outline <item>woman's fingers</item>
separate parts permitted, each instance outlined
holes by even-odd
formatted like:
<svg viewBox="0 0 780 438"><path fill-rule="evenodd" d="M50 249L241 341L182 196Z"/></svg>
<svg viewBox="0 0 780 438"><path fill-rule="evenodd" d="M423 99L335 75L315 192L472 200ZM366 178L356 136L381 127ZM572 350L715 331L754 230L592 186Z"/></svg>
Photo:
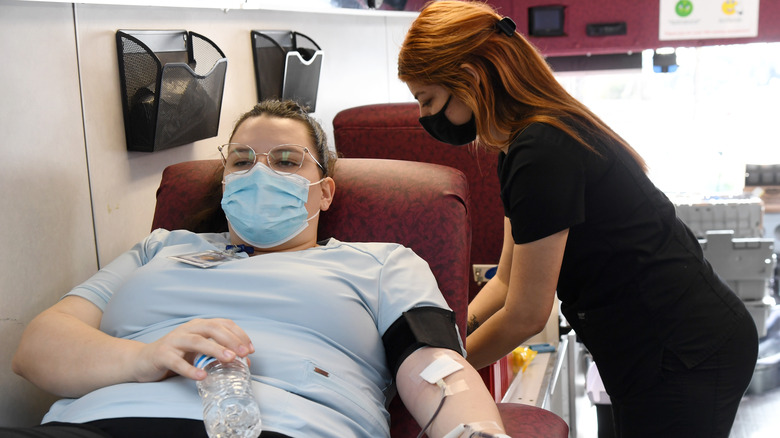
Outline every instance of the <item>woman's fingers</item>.
<svg viewBox="0 0 780 438"><path fill-rule="evenodd" d="M254 348L252 344L251 340L244 330L239 327L234 321L226 319L211 319L206 321L213 326L214 332L211 338L222 345L233 351L240 357L245 357L254 352Z"/></svg>
<svg viewBox="0 0 780 438"><path fill-rule="evenodd" d="M211 340L226 349L231 353L226 352L211 354L215 357L229 361L234 359L235 357L228 358L225 354L229 355L232 353L236 355L240 357L245 357L254 352L254 347L246 332L231 320L218 318L216 319L195 319L186 324L191 326L191 331ZM200 351L206 353L206 351Z"/></svg>
<svg viewBox="0 0 780 438"><path fill-rule="evenodd" d="M138 381L156 381L169 377L173 373L196 380L205 379L205 372L193 366L193 360L199 353L212 356L223 362L229 362L238 357L245 357L254 352L254 348L247 334L233 321L225 319L194 319L181 325L155 342L148 344L142 351L137 368L136 375Z"/></svg>

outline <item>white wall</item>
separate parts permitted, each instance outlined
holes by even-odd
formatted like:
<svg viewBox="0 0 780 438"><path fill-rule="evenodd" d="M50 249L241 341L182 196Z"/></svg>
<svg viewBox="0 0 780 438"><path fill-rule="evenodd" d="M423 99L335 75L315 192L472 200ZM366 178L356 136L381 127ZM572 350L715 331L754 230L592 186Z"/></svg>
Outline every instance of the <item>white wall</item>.
<svg viewBox="0 0 780 438"><path fill-rule="evenodd" d="M325 53L315 117L319 119L332 139L332 118L342 109L362 104L412 100L406 88L395 76L395 60L402 38L414 15L407 13L311 13L268 10L235 10L34 2L0 0L0 82L5 90L0 105L0 171L3 208L0 217L0 381L0 426L36 424L53 399L11 372L10 361L22 331L32 317L149 233L160 174L167 165L186 160L216 158L216 146L225 141L236 118L257 102L249 30L290 29L304 33L320 45ZM117 29L185 29L205 35L221 48L229 60L218 136L156 153L127 152L125 142L115 38Z"/></svg>

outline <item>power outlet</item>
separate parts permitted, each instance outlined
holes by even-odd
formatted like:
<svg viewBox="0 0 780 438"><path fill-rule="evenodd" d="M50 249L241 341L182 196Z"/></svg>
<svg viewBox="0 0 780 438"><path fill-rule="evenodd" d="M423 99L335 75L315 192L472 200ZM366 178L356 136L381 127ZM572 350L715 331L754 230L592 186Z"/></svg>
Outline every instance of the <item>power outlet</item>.
<svg viewBox="0 0 780 438"><path fill-rule="evenodd" d="M486 283L489 279L493 277L497 268L497 264L473 264L473 271L474 281L479 285Z"/></svg>

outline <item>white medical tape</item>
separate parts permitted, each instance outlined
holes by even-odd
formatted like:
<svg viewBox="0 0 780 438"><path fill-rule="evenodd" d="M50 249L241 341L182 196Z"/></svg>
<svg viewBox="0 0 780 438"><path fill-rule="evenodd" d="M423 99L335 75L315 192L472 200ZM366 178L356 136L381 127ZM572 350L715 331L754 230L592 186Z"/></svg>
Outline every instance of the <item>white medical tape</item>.
<svg viewBox="0 0 780 438"><path fill-rule="evenodd" d="M432 384L436 384L440 380L450 375L459 370L463 369L463 365L446 355L440 355L420 373L420 377Z"/></svg>
<svg viewBox="0 0 780 438"><path fill-rule="evenodd" d="M482 422L470 423L466 425L470 430L472 432L477 432L483 430L492 428L495 429L503 429L497 422L493 421L484 421Z"/></svg>
<svg viewBox="0 0 780 438"><path fill-rule="evenodd" d="M470 423L465 426L468 430L467 438L512 438L505 434L497 434L482 432L483 430L490 429L503 429L496 422L492 421L486 421L484 422Z"/></svg>
<svg viewBox="0 0 780 438"><path fill-rule="evenodd" d="M459 381L449 383L446 385L445 392L445 396L453 395L460 392L467 391L469 387L465 380L457 380Z"/></svg>
<svg viewBox="0 0 780 438"><path fill-rule="evenodd" d="M444 434L443 438L456 438L460 436L466 429L466 425L462 423L461 423L445 435Z"/></svg>

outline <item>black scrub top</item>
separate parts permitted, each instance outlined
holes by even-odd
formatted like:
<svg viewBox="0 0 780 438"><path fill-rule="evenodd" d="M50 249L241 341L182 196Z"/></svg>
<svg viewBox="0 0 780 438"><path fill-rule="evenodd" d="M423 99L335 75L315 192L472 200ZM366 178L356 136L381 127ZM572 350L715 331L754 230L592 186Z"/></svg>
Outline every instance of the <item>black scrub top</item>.
<svg viewBox="0 0 780 438"><path fill-rule="evenodd" d="M708 357L727 339L738 318L749 316L743 303L717 276L703 257L701 246L694 235L676 216L674 205L650 180L628 152L613 141L587 139L597 152L588 150L564 132L552 126L536 123L525 129L499 158L498 170L505 213L511 222L514 241L518 244L531 242L570 228L557 288L563 314L598 364L602 379L609 394L614 397L639 390L659 372L663 354L675 354L687 367L692 367Z"/></svg>

